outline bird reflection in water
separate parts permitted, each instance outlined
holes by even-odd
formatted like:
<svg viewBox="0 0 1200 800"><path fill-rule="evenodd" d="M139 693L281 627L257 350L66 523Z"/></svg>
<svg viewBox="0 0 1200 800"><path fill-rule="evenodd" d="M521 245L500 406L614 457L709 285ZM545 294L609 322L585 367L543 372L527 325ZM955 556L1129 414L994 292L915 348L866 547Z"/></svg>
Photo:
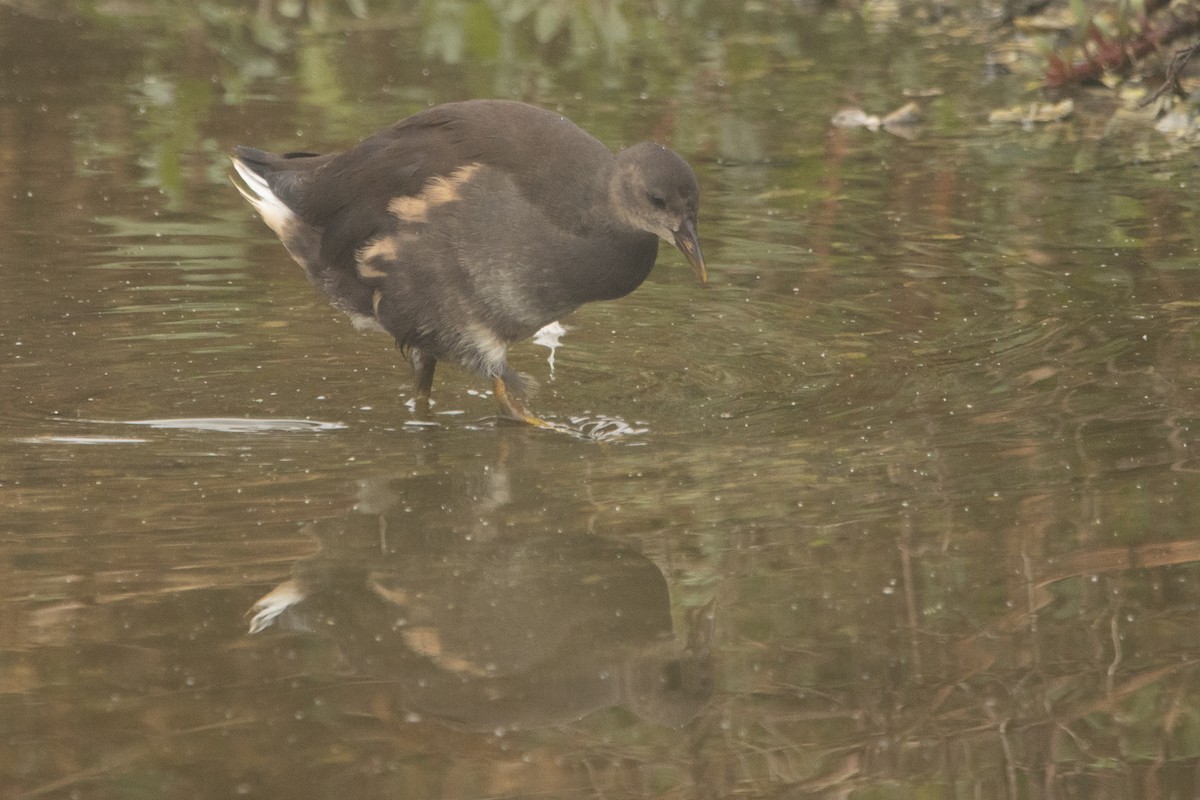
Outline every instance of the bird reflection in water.
<svg viewBox="0 0 1200 800"><path fill-rule="evenodd" d="M601 709L621 705L645 721L668 726L684 726L704 708L714 690L711 646L714 624L713 602L688 614L686 637L674 635L666 580L655 564L636 551L588 534L506 535L491 540L403 535L380 551L380 534L388 515L357 512L331 526L313 526L322 548L315 556L296 565L291 578L260 599L248 613L252 633L273 629L327 637L337 648L340 665L348 677L384 683L390 712L411 720L428 718L460 729L486 731L530 729L573 721Z"/></svg>

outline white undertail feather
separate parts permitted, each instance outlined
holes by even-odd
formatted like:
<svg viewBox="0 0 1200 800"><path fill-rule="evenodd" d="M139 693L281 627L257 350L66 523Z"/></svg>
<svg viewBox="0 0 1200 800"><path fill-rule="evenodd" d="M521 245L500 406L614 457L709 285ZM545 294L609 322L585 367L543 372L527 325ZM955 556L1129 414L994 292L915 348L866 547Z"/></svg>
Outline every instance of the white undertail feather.
<svg viewBox="0 0 1200 800"><path fill-rule="evenodd" d="M234 183L239 192L256 210L269 227L278 235L282 236L286 227L296 219L294 212L283 203L272 191L264 178L245 165L242 161L235 157L232 161L235 169L245 185Z"/></svg>
<svg viewBox="0 0 1200 800"><path fill-rule="evenodd" d="M352 326L358 331L363 332L375 332L388 333L376 318L361 314L350 313Z"/></svg>
<svg viewBox="0 0 1200 800"><path fill-rule="evenodd" d="M475 355L471 356L474 370L481 373L494 376L500 374L504 367L507 349L506 345L485 325L478 322L470 321L465 324L459 338Z"/></svg>

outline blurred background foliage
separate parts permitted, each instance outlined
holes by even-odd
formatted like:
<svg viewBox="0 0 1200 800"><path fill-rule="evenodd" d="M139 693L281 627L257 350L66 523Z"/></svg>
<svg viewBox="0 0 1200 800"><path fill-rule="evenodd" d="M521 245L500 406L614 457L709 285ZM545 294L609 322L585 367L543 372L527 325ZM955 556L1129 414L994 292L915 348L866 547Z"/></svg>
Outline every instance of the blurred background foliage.
<svg viewBox="0 0 1200 800"><path fill-rule="evenodd" d="M763 140L797 140L796 124L824 126L830 112L849 99L887 108L900 104L902 87L935 85L957 67L918 38L932 29L948 47L971 47L971 61L986 62L987 25L961 23L961 19L999 20L1000 8L968 7L951 13L934 3L815 4L782 0L656 0L652 3L573 0L287 0L174 2L170 0L0 0L0 47L24 73L64 70L57 53L72 52L74 69L116 77L101 85L109 97L71 96L70 91L96 92L95 81L69 80L56 98L26 94L44 81L0 81L8 106L29 105L66 118L79 172L93 172L112 141L131 137L142 144L140 162L148 171L131 179L161 189L176 208L187 185L194 190L224 182L224 155L232 144L250 141L269 147L338 148L423 106L467 97L503 97L551 105L614 146L646 137L668 142L695 159L753 164L772 158ZM962 117L945 106L958 98L931 100L932 113L948 124Z"/></svg>

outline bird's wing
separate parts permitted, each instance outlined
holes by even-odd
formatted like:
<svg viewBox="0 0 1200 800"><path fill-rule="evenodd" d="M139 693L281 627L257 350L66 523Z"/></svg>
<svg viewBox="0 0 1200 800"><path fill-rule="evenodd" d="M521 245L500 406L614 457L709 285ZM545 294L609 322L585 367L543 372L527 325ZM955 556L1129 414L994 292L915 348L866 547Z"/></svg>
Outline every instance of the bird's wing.
<svg viewBox="0 0 1200 800"><path fill-rule="evenodd" d="M398 198L418 196L429 180L454 174L456 170L479 160L479 154L465 144L461 135L453 135L456 121L443 116L426 113L408 119L365 140L356 146L331 158L312 171L294 208L306 222L321 231L321 260L325 266L349 271L354 268L356 251L373 238L395 229L398 220L388 207Z"/></svg>
<svg viewBox="0 0 1200 800"><path fill-rule="evenodd" d="M406 224L395 209L405 207L405 198L416 198L436 181L462 180L465 169L498 170L511 177L531 199L553 194L563 200L557 207L568 205L563 193L579 186L611 156L607 148L556 113L523 104L503 101L477 100L438 106L416 113L343 152L324 155L290 154L279 156L239 147L238 158L264 177L273 193L321 237L320 258L322 268L351 273L355 268L356 254L363 245ZM561 213L560 208L547 207L547 214Z"/></svg>
<svg viewBox="0 0 1200 800"><path fill-rule="evenodd" d="M313 170L311 182L297 211L313 226L323 230L322 261L341 269L353 269L356 248L405 222L396 212L406 198L416 198L436 181L461 181L469 170L497 170L510 176L531 199L554 193L561 197L569 184L574 185L594 173L612 155L605 146L556 113L520 103L484 100L445 104L419 112L374 135ZM563 164L570 165L571 178L564 178Z"/></svg>

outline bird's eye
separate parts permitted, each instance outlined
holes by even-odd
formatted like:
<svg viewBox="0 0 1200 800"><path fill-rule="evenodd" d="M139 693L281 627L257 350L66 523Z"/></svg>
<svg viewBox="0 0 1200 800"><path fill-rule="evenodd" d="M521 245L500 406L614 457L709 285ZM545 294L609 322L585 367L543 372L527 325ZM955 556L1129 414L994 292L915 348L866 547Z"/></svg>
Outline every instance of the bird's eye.
<svg viewBox="0 0 1200 800"><path fill-rule="evenodd" d="M665 199L663 197L653 194L647 194L647 198L654 207L658 209L665 209L667 204Z"/></svg>

